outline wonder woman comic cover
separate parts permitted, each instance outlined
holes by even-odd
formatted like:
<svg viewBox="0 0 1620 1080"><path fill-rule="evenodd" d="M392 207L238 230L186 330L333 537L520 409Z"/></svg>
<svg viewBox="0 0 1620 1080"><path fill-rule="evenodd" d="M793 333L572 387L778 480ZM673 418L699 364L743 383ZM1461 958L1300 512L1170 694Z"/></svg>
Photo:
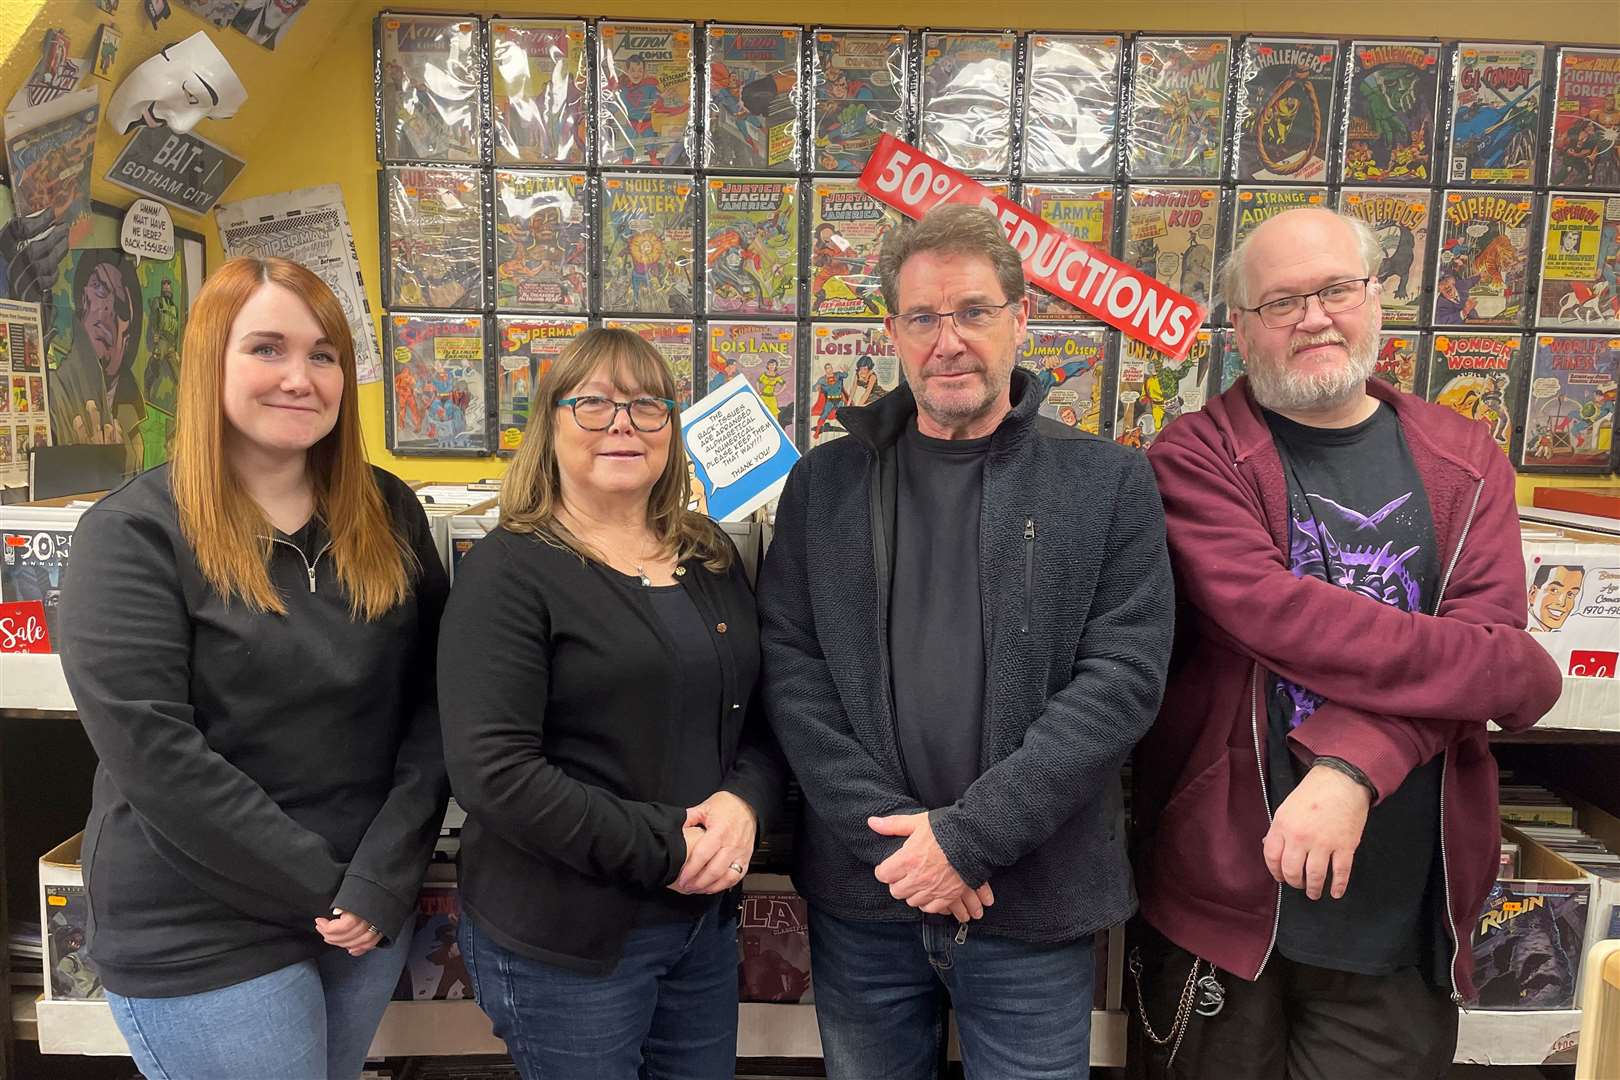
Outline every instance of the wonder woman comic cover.
<svg viewBox="0 0 1620 1080"><path fill-rule="evenodd" d="M706 183L706 258L705 289L710 314L795 315L797 311L799 217L797 180L711 176Z"/></svg>
<svg viewBox="0 0 1620 1080"><path fill-rule="evenodd" d="M692 176L609 173L601 177L601 310L655 314L688 314L692 313L695 212Z"/></svg>
<svg viewBox="0 0 1620 1080"><path fill-rule="evenodd" d="M1432 339L1426 395L1428 400L1486 424L1502 451L1512 457L1517 433L1523 429L1523 399L1525 363L1522 334L1437 331Z"/></svg>
<svg viewBox="0 0 1620 1080"><path fill-rule="evenodd" d="M494 175L496 306L497 310L583 313L588 309L590 236L585 173L547 173L497 169Z"/></svg>

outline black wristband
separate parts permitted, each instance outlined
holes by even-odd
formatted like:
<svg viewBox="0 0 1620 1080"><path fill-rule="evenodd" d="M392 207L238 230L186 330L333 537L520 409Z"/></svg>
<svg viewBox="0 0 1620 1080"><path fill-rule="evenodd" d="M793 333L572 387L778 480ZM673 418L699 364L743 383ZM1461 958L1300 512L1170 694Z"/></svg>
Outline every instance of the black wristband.
<svg viewBox="0 0 1620 1080"><path fill-rule="evenodd" d="M1341 758L1329 756L1317 756L1312 763L1313 766L1325 766L1350 778L1366 789L1375 803L1379 799L1379 793L1363 771L1351 763Z"/></svg>

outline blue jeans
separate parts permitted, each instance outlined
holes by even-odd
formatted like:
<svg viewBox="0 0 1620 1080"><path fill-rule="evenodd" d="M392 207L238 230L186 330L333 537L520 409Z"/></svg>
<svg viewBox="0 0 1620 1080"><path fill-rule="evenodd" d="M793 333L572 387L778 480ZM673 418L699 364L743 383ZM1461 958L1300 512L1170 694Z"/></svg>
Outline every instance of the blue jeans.
<svg viewBox="0 0 1620 1080"><path fill-rule="evenodd" d="M619 965L607 976L585 974L514 953L481 932L470 913L461 920L458 938L476 997L525 1080L730 1080L735 1075L738 1010L737 929L735 918L720 919L718 902L695 920L631 929Z"/></svg>
<svg viewBox="0 0 1620 1080"><path fill-rule="evenodd" d="M947 1001L955 1013L967 1080L1085 1080L1089 1072L1089 1044L1094 975L1091 935L1057 946L1034 945L984 933L970 924L962 941L957 921L948 916L924 916L920 922L860 922L841 919L810 907L812 987L828 1077L834 1080L934 1080L943 1044Z"/></svg>
<svg viewBox="0 0 1620 1080"><path fill-rule="evenodd" d="M379 1023L396 986L407 955L407 947L395 944L355 958L330 946L317 959L300 962L238 984L197 994L163 998L122 997L109 991L106 995L116 1022L146 1080L349 1080L359 1075Z"/></svg>

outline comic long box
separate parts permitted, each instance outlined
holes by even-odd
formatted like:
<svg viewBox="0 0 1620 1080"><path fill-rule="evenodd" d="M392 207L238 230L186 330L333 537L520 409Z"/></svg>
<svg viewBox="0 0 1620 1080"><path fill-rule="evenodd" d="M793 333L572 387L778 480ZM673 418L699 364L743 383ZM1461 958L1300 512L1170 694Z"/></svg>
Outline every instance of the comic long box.
<svg viewBox="0 0 1620 1080"><path fill-rule="evenodd" d="M1609 873L1589 873L1592 883L1592 897L1589 911L1588 928L1582 954L1590 954L1591 949L1600 941L1618 936L1615 931L1616 914L1620 909L1620 876ZM1555 793L1574 809L1581 829L1615 851L1620 851L1620 819L1578 796L1558 789Z"/></svg>
<svg viewBox="0 0 1620 1080"><path fill-rule="evenodd" d="M1585 953L1591 898L1590 877L1582 869L1512 827L1503 825L1503 836L1520 847L1520 878L1495 881L1470 930L1478 1008L1513 1010L1572 1009L1577 1001L1581 962Z"/></svg>
<svg viewBox="0 0 1620 1080"><path fill-rule="evenodd" d="M82 831L41 856L38 863L44 997L48 1000L102 1000L105 994L100 979L84 952L85 923L88 907L80 861L83 835Z"/></svg>

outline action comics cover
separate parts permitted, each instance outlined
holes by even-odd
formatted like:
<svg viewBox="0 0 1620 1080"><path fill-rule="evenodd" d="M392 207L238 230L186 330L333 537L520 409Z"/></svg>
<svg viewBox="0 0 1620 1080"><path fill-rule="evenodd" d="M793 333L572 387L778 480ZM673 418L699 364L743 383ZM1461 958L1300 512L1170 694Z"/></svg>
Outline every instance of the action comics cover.
<svg viewBox="0 0 1620 1080"><path fill-rule="evenodd" d="M422 307L477 310L483 306L484 259L482 185L477 169L460 167L389 166L385 171L390 262L385 274L388 286L386 306Z"/></svg>
<svg viewBox="0 0 1620 1080"><path fill-rule="evenodd" d="M1012 108L1016 35L1009 33L924 33L920 103L920 149L946 164L967 173L1006 174L1011 164Z"/></svg>
<svg viewBox="0 0 1620 1080"><path fill-rule="evenodd" d="M1220 189L1213 186L1133 186L1127 189L1126 223L1123 261L1207 307L1212 296L1216 241L1219 234Z"/></svg>
<svg viewBox="0 0 1620 1080"><path fill-rule="evenodd" d="M1322 183L1326 180L1329 137L1334 116L1338 43L1330 40L1250 37L1243 43L1239 63L1239 88L1235 119L1238 141L1236 178L1240 183L1255 180L1285 181L1295 183Z"/></svg>
<svg viewBox="0 0 1620 1080"><path fill-rule="evenodd" d="M706 165L711 169L725 167L793 172L798 163L800 30L793 27L709 25L707 43Z"/></svg>
<svg viewBox="0 0 1620 1080"><path fill-rule="evenodd" d="M706 185L706 219L705 288L710 314L795 315L797 310L799 216L797 180L710 176Z"/></svg>
<svg viewBox="0 0 1620 1080"><path fill-rule="evenodd" d="M1096 435L1101 433L1104 384L1106 380L1109 332L1100 328L1032 325L1016 358L1017 364L1035 376L1042 399L1040 413L1068 426Z"/></svg>
<svg viewBox="0 0 1620 1080"><path fill-rule="evenodd" d="M664 358L675 380L677 405L684 409L694 402L695 352L694 325L691 321L654 319L640 320L606 319L602 326L611 329L623 329L637 334L650 343Z"/></svg>
<svg viewBox="0 0 1620 1080"><path fill-rule="evenodd" d="M1447 178L1451 183L1525 185L1533 182L1540 136L1545 46L1538 44L1463 43L1458 46L1454 62Z"/></svg>
<svg viewBox="0 0 1620 1080"><path fill-rule="evenodd" d="M899 213L861 190L855 181L817 179L813 183L810 248L808 254L811 317L880 317L887 314L879 286L877 265L884 239L902 220Z"/></svg>
<svg viewBox="0 0 1620 1080"><path fill-rule="evenodd" d="M797 326L793 323L716 321L708 322L707 368L709 392L740 373L751 382L765 405L785 431L792 435L796 432L798 375Z"/></svg>
<svg viewBox="0 0 1620 1080"><path fill-rule="evenodd" d="M602 175L601 232L601 310L655 314L690 314L693 310L693 268L692 259L696 212L692 176L615 173Z"/></svg>
<svg viewBox="0 0 1620 1080"><path fill-rule="evenodd" d="M1130 119L1127 129L1127 158L1129 175L1135 178L1167 178L1218 179L1221 173L1230 41L1227 37L1156 38L1139 36L1133 42L1134 70L1131 89Z"/></svg>
<svg viewBox="0 0 1620 1080"><path fill-rule="evenodd" d="M1447 191L1444 196L1440 248L1437 257L1433 325L1521 326L1525 320L1525 296L1529 273L1530 243L1535 194L1512 191L1488 192Z"/></svg>
<svg viewBox="0 0 1620 1080"><path fill-rule="evenodd" d="M1426 281L1427 253L1432 219L1433 194L1427 190L1365 187L1347 188L1340 191L1339 210L1365 221L1372 227L1381 245L1382 259L1375 276L1382 284L1380 299L1385 324L1392 326L1415 326L1421 321Z"/></svg>
<svg viewBox="0 0 1620 1080"><path fill-rule="evenodd" d="M1433 43L1390 41L1356 41L1350 46L1346 128L1342 153L1344 183L1423 183L1432 178L1441 46Z"/></svg>
<svg viewBox="0 0 1620 1080"><path fill-rule="evenodd" d="M1535 337L1525 435L1520 464L1528 471L1577 470L1608 471L1612 462L1614 417L1617 385L1620 381L1620 338L1605 335L1540 334Z"/></svg>
<svg viewBox="0 0 1620 1080"><path fill-rule="evenodd" d="M589 324L585 318L514 316L496 317L497 451L502 454L514 453L519 448L530 417L531 405L540 380L567 344L586 330Z"/></svg>
<svg viewBox="0 0 1620 1080"><path fill-rule="evenodd" d="M819 172L860 173L882 133L903 137L909 110L906 71L907 35L902 31L815 30L812 63L814 127L814 169Z"/></svg>
<svg viewBox="0 0 1620 1080"><path fill-rule="evenodd" d="M495 286L497 310L582 313L588 309L590 232L586 194L588 180L583 172L561 173L495 170Z"/></svg>
<svg viewBox="0 0 1620 1080"><path fill-rule="evenodd" d="M1406 393L1419 393L1418 376L1423 370L1423 355L1424 335L1414 331L1388 331L1380 333L1380 344L1373 374Z"/></svg>
<svg viewBox="0 0 1620 1080"><path fill-rule="evenodd" d="M492 19L489 24L491 55L491 104L496 163L503 164L585 165L586 159L588 96L586 25L582 20Z"/></svg>
<svg viewBox="0 0 1620 1080"><path fill-rule="evenodd" d="M1536 321L1541 325L1586 329L1620 329L1620 195L1553 192L1548 197Z"/></svg>
<svg viewBox="0 0 1620 1080"><path fill-rule="evenodd" d="M1114 190L1108 185L1042 184L1030 183L1023 186L1023 204L1046 221L1109 254L1113 254ZM1038 287L1033 287L1031 319L1094 322L1098 320L1080 309Z"/></svg>
<svg viewBox="0 0 1620 1080"><path fill-rule="evenodd" d="M1432 339L1426 395L1429 401L1448 407L1466 417L1484 422L1503 452L1512 457L1516 431L1523 428L1522 402L1525 377L1522 334L1477 333L1437 331Z"/></svg>
<svg viewBox="0 0 1620 1080"><path fill-rule="evenodd" d="M410 160L428 161L477 162L481 154L480 71L477 20L460 17L390 14L381 18L380 92L383 160L387 161Z"/></svg>
<svg viewBox="0 0 1620 1080"><path fill-rule="evenodd" d="M387 445L395 454L486 454L491 451L486 424L486 382L485 323L482 315L392 314L387 321L386 386L389 401Z"/></svg>
<svg viewBox="0 0 1620 1080"><path fill-rule="evenodd" d="M1566 46L1560 49L1548 186L1585 190L1600 189L1620 190L1620 50Z"/></svg>
<svg viewBox="0 0 1620 1080"><path fill-rule="evenodd" d="M1121 336L1113 436L1116 442L1146 450L1166 425L1185 413L1203 408L1213 352L1213 333L1203 328L1185 357L1179 362L1141 342Z"/></svg>
<svg viewBox="0 0 1620 1080"><path fill-rule="evenodd" d="M688 23L634 23L603 21L598 24L598 89L597 114L598 162L603 165L638 165L689 168L693 158L693 26Z"/></svg>
<svg viewBox="0 0 1620 1080"><path fill-rule="evenodd" d="M1120 84L1122 39L1114 35L1079 35L1035 34L1029 38L1022 170L1026 176L1066 174L1112 177L1116 174L1116 126Z"/></svg>
<svg viewBox="0 0 1620 1080"><path fill-rule="evenodd" d="M818 323L812 325L808 381L807 444L814 448L848 433L836 416L837 409L845 405L867 405L875 402L899 385L901 372L898 356L881 323Z"/></svg>

